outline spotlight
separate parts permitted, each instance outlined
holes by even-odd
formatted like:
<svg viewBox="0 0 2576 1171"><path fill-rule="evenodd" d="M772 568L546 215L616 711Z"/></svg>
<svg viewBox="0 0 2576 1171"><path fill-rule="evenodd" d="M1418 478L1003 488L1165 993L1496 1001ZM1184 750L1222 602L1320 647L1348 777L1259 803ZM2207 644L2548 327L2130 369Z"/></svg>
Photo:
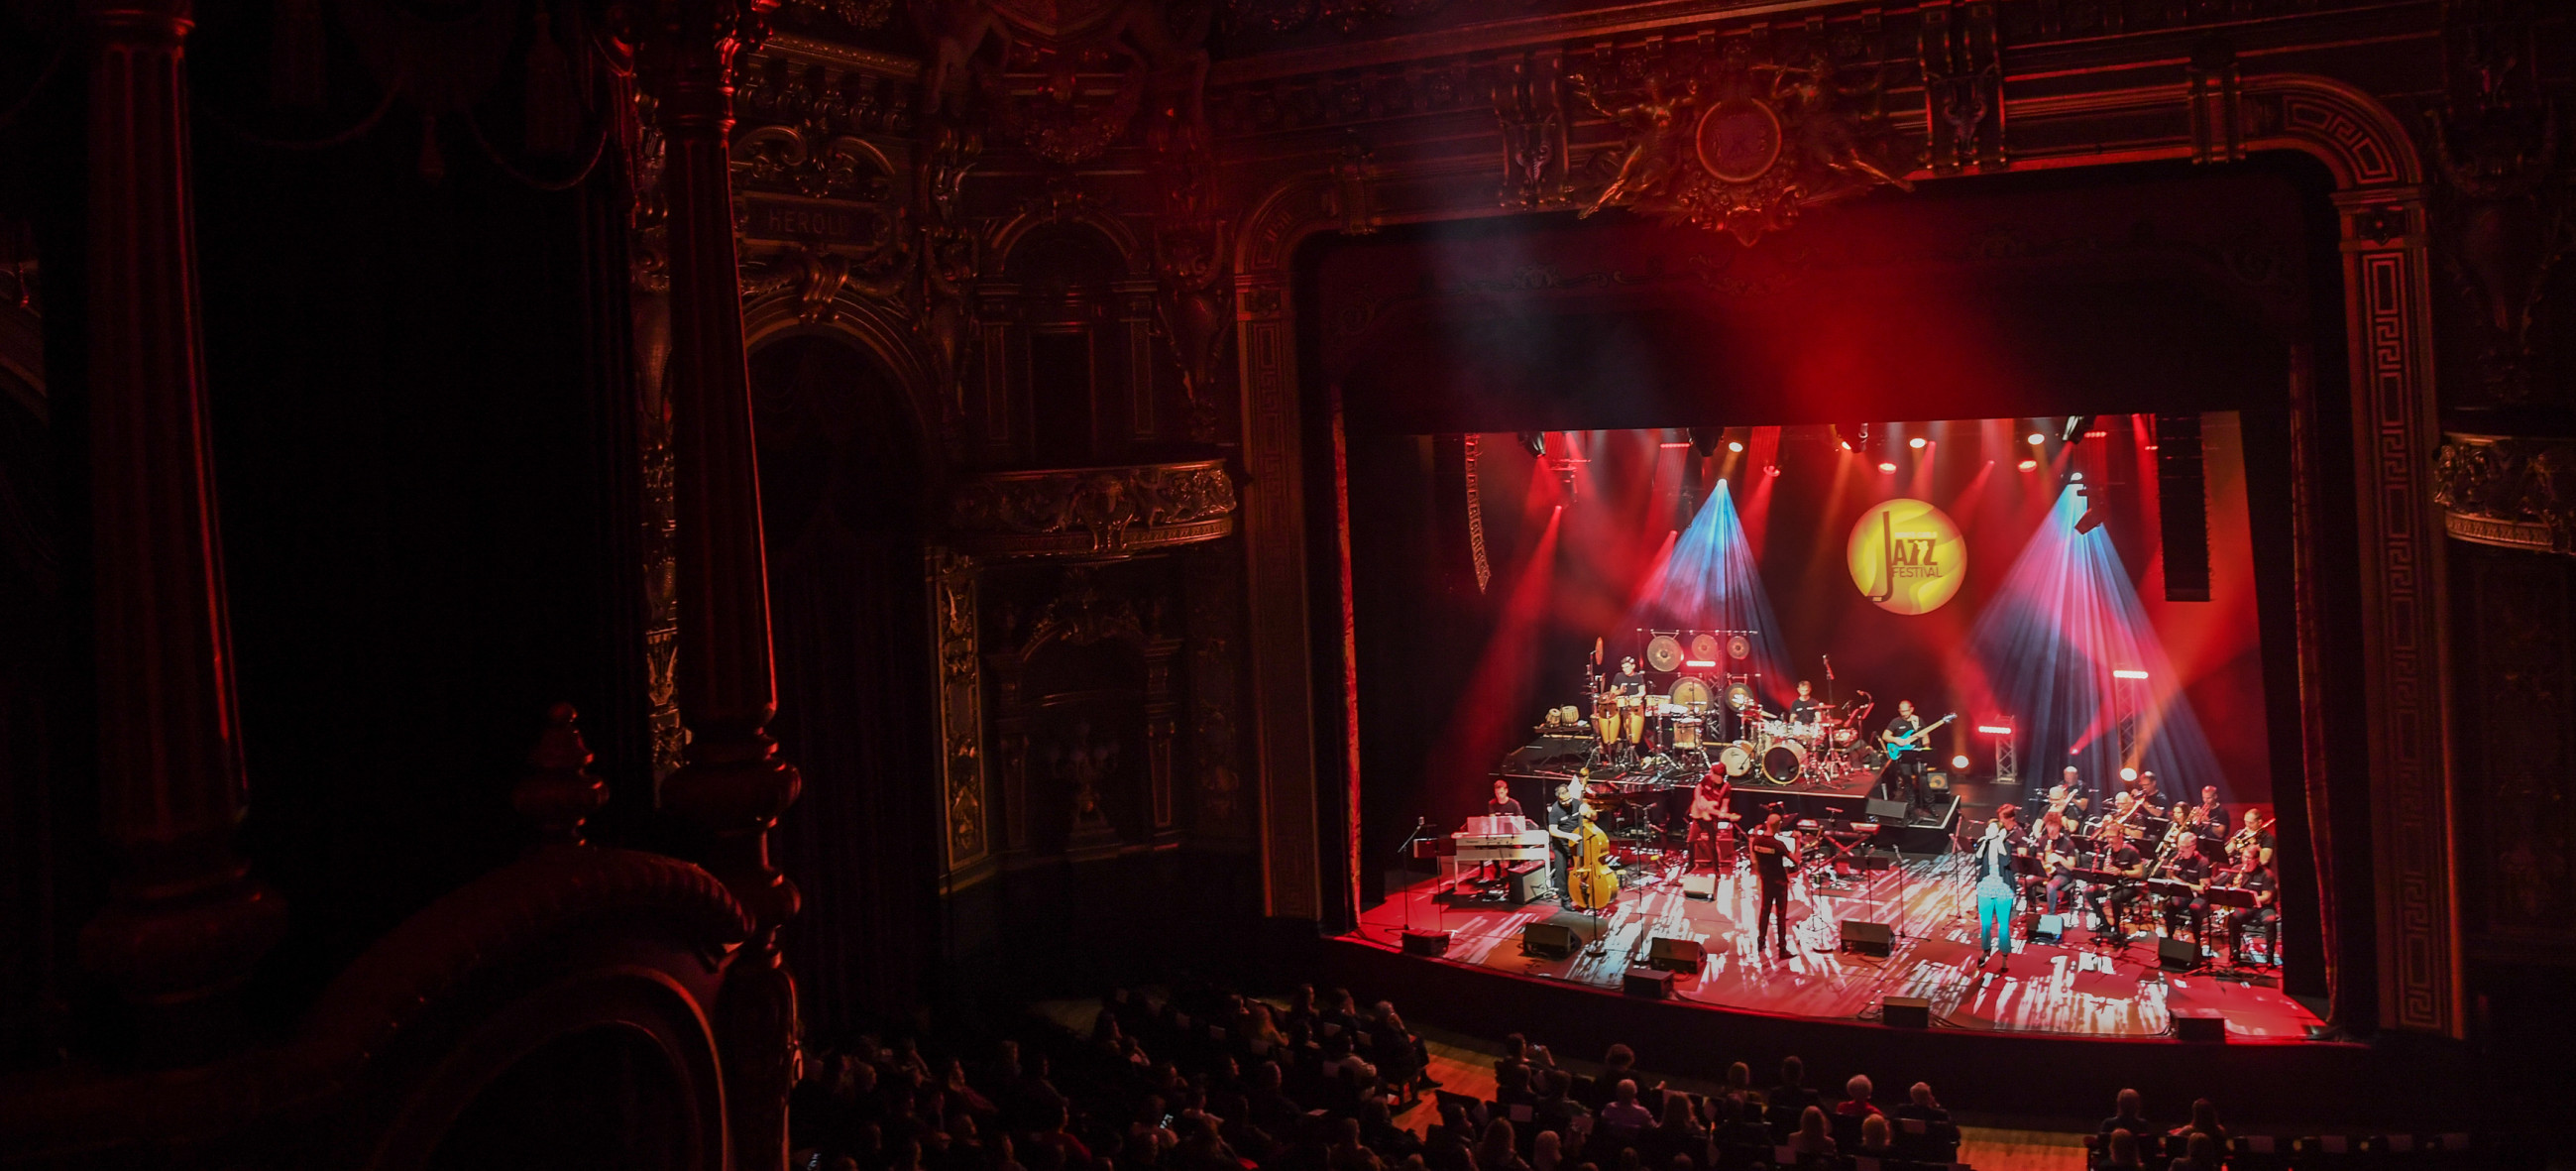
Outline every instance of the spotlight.
<svg viewBox="0 0 2576 1171"><path fill-rule="evenodd" d="M2035 470L2039 466L2037 460L2033 459L2026 459L2019 461L2017 467L2024 472Z"/></svg>
<svg viewBox="0 0 2576 1171"><path fill-rule="evenodd" d="M1730 452L1735 453L1742 453L1745 449L1744 444L1740 441L1736 441L1730 440L1727 445Z"/></svg>
<svg viewBox="0 0 2576 1171"><path fill-rule="evenodd" d="M2084 478L2082 471L2077 471L2070 474L2070 481L2078 483L2082 482Z"/></svg>
<svg viewBox="0 0 2576 1171"><path fill-rule="evenodd" d="M1966 770L1971 764L1970 758L1963 754L1953 756L1951 763L1955 770Z"/></svg>
<svg viewBox="0 0 2576 1171"><path fill-rule="evenodd" d="M1777 477L1780 473L1780 467L1776 464L1766 464L1764 469L1766 476Z"/></svg>
<svg viewBox="0 0 2576 1171"><path fill-rule="evenodd" d="M1518 438L1521 444L1533 458L1544 458L1547 449L1545 432L1536 431L1519 433Z"/></svg>
<svg viewBox="0 0 2576 1171"><path fill-rule="evenodd" d="M2120 776L2123 782L2129 782L2137 780L2138 775L2138 770L2133 767L2123 767L2120 771Z"/></svg>
<svg viewBox="0 0 2576 1171"><path fill-rule="evenodd" d="M2092 415L2069 415L2066 419L2060 433L2061 442L2072 444L2080 440L2089 429L2098 416Z"/></svg>
<svg viewBox="0 0 2576 1171"><path fill-rule="evenodd" d="M1914 449L1920 450L1927 446L1927 441L1924 437L1916 436L1908 440L1908 446Z"/></svg>
<svg viewBox="0 0 2576 1171"><path fill-rule="evenodd" d="M2035 431L2028 434L2026 438L2028 444L2035 447L2045 444L2046 437L2043 433Z"/></svg>
<svg viewBox="0 0 2576 1171"><path fill-rule="evenodd" d="M1724 429L1719 437L1728 453L1741 454L1746 450L1752 437L1752 427L1729 427Z"/></svg>
<svg viewBox="0 0 2576 1171"><path fill-rule="evenodd" d="M1882 460L1878 465L1878 469L1883 473L1893 473L1898 470L1897 466L1894 462Z"/></svg>
<svg viewBox="0 0 2576 1171"><path fill-rule="evenodd" d="M2075 532L2080 535L2088 534L2101 527L2103 522L2098 512L2090 508L2080 517L2075 526Z"/></svg>
<svg viewBox="0 0 2576 1171"><path fill-rule="evenodd" d="M2115 669L2112 673L2115 679L2145 680L2150 677L2147 671L2136 669Z"/></svg>

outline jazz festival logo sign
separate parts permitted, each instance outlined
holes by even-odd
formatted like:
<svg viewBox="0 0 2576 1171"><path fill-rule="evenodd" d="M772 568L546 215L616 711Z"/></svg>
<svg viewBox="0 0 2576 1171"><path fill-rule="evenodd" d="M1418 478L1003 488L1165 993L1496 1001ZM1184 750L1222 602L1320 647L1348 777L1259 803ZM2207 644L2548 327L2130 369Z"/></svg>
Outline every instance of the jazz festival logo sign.
<svg viewBox="0 0 2576 1171"><path fill-rule="evenodd" d="M1903 615L1920 615L1937 609L1956 596L1965 579L1967 549L1959 529L1949 516L1928 502L1899 497L1869 507L1856 522L1847 545L1847 560L1855 586L1870 600L1886 610Z"/></svg>

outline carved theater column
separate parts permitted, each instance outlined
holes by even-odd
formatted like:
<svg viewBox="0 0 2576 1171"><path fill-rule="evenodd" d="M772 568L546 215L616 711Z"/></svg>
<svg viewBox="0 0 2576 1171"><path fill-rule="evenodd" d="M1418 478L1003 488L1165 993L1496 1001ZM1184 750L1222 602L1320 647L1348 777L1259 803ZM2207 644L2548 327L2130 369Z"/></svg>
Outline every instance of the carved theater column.
<svg viewBox="0 0 2576 1171"><path fill-rule="evenodd" d="M2365 561L2362 579L2377 894L2382 1027L2459 1035L2464 1028L2457 887L2453 854L2450 727L2443 685L2449 674L2442 625L2445 557L2431 477L2438 429L2426 305L2430 298L2424 191L2412 184L2349 189L2334 196L2341 223L2355 417L2354 439Z"/></svg>
<svg viewBox="0 0 2576 1171"><path fill-rule="evenodd" d="M689 738L681 766L663 785L664 801L714 837L707 866L752 913L759 927L731 963L713 1022L725 1056L728 1118L737 1166L776 1168L785 1162L785 1099L792 1080L797 1022L795 987L777 952L777 930L798 908L797 888L769 860L767 835L798 793L801 778L765 730L776 706L764 550L729 176L733 60L760 32L761 0L664 0L652 8L638 43L638 77L654 93L656 120L666 143L662 178L670 272L668 386L671 399L679 607L678 704Z"/></svg>
<svg viewBox="0 0 2576 1171"><path fill-rule="evenodd" d="M214 472L194 256L184 43L193 21L189 0L93 0L84 11L93 37L89 87L89 351L100 795L103 829L123 861L108 905L80 934L82 961L117 986L132 1009L146 1060L175 1063L201 1058L233 1041L232 995L284 931L284 906L276 894L251 878L232 844L246 794L216 517Z"/></svg>

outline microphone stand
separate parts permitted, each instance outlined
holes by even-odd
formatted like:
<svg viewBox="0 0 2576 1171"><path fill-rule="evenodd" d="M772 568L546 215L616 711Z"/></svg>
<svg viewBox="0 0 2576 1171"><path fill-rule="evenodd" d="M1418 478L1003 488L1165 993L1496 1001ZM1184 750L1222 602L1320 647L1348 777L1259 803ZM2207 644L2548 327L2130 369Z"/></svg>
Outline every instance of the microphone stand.
<svg viewBox="0 0 2576 1171"><path fill-rule="evenodd" d="M1422 839L1427 823L1427 816L1421 816L1396 853L1400 865L1410 857L1413 846ZM1412 915L1414 901L1408 888L1401 896L1405 906L1405 932L1408 936L1415 930Z"/></svg>

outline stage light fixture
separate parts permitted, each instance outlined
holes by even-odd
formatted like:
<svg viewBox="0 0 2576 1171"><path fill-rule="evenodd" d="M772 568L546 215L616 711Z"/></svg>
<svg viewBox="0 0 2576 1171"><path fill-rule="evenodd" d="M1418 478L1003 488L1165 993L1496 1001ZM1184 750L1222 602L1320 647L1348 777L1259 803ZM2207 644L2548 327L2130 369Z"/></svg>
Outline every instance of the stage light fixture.
<svg viewBox="0 0 2576 1171"><path fill-rule="evenodd" d="M1999 724L1979 724L1976 729L1980 733L1991 735L2009 736L2014 734L2014 729L2011 725Z"/></svg>
<svg viewBox="0 0 2576 1171"><path fill-rule="evenodd" d="M2060 432L2060 441L2071 444L2084 437L2098 416L2092 415L2069 415Z"/></svg>
<svg viewBox="0 0 2576 1171"><path fill-rule="evenodd" d="M1893 461L1882 460L1878 465L1879 470L1883 473L1888 473L1892 474L1898 470L1897 466Z"/></svg>
<svg viewBox="0 0 2576 1171"><path fill-rule="evenodd" d="M1779 466L1775 463L1765 465L1764 471L1767 476L1776 477L1781 474Z"/></svg>
<svg viewBox="0 0 2576 1171"><path fill-rule="evenodd" d="M2114 678L2132 680L2145 680L2150 677L2148 672L2138 669L2115 669L2112 673Z"/></svg>
<svg viewBox="0 0 2576 1171"><path fill-rule="evenodd" d="M2097 511L2088 508L2075 524L2074 531L2079 535L2086 535L2101 527L2103 520Z"/></svg>
<svg viewBox="0 0 2576 1171"><path fill-rule="evenodd" d="M1919 436L1910 438L1907 442L1910 448L1919 450L1925 448L1928 442L1926 438Z"/></svg>
<svg viewBox="0 0 2576 1171"><path fill-rule="evenodd" d="M1696 455L1705 458L1714 453L1720 441L1721 431L1716 428L1694 427L1686 430L1690 446Z"/></svg>
<svg viewBox="0 0 2576 1171"><path fill-rule="evenodd" d="M2035 447L2044 445L2046 437L2043 433L2035 431L2027 435L2026 440L2028 444Z"/></svg>
<svg viewBox="0 0 2576 1171"><path fill-rule="evenodd" d="M1534 431L1518 433L1518 439L1526 451L1534 458L1545 458L1547 448L1545 432Z"/></svg>
<svg viewBox="0 0 2576 1171"><path fill-rule="evenodd" d="M2070 474L2070 482L2081 483L2084 478L2082 471L2077 471Z"/></svg>
<svg viewBox="0 0 2576 1171"><path fill-rule="evenodd" d="M2036 470L2039 465L2037 460L2033 459L2026 459L2019 461L2017 466L2021 470L2026 472Z"/></svg>
<svg viewBox="0 0 2576 1171"><path fill-rule="evenodd" d="M2133 767L2123 767L2120 771L2120 776L2123 782L2131 782L2136 780L2139 774L2137 769Z"/></svg>
<svg viewBox="0 0 2576 1171"><path fill-rule="evenodd" d="M1963 771L1970 767L1971 761L1969 757L1960 753L1952 758L1951 763L1954 769Z"/></svg>
<svg viewBox="0 0 2576 1171"><path fill-rule="evenodd" d="M1739 441L1729 441L1727 445L1730 451L1734 453L1740 453L1744 451L1744 444Z"/></svg>

